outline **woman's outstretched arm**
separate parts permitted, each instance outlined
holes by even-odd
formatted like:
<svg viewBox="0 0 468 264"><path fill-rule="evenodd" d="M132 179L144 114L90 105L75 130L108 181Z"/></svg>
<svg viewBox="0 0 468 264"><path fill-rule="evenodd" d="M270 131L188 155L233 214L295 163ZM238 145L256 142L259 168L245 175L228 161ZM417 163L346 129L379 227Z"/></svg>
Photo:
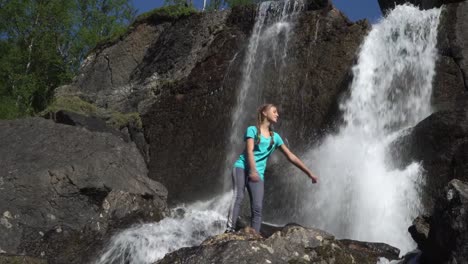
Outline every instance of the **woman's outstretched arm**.
<svg viewBox="0 0 468 264"><path fill-rule="evenodd" d="M305 165L302 161L287 148L285 144L280 145L280 149L289 161L304 172L305 173L306 173L308 177L310 177L313 183L317 183L318 181L318 177L313 174Z"/></svg>

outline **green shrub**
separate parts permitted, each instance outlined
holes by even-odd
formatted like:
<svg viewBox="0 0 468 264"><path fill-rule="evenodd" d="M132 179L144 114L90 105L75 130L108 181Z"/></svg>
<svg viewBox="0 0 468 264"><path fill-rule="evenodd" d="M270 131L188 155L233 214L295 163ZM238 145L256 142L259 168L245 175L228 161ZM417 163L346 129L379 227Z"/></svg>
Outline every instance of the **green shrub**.
<svg viewBox="0 0 468 264"><path fill-rule="evenodd" d="M151 11L144 13L137 17L135 23L139 23L143 22L147 20L158 19L179 19L177 18L188 16L192 14L197 13L197 11L193 6L177 5L167 5L169 6L164 6L160 8L155 9Z"/></svg>
<svg viewBox="0 0 468 264"><path fill-rule="evenodd" d="M128 28L114 32L114 34L100 41L86 56L97 50L102 49L109 46L114 44L118 41L122 39L126 36L139 24L152 21L156 23L160 21L175 20L182 17L188 16L194 13L197 13L197 10L193 7L188 7L181 5L172 5L168 6L164 6L142 14L138 16L132 24Z"/></svg>
<svg viewBox="0 0 468 264"><path fill-rule="evenodd" d="M15 100L13 98L6 96L0 96L0 119L13 119L21 117L25 115L20 110L17 105Z"/></svg>

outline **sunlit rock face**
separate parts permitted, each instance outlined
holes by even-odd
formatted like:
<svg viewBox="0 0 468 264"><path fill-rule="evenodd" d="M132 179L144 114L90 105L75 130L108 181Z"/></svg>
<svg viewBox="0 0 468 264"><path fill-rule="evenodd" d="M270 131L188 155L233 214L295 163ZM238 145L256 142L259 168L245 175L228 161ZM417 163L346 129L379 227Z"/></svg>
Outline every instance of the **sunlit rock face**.
<svg viewBox="0 0 468 264"><path fill-rule="evenodd" d="M99 249L111 233L135 223L157 221L163 218L167 209L166 204L167 191L165 187L147 177L147 169L143 158L134 143L127 143L112 133L102 132L92 132L82 128L59 124L39 117L0 122L0 195L0 253L31 256L47 260L50 263L87 263L91 255Z"/></svg>

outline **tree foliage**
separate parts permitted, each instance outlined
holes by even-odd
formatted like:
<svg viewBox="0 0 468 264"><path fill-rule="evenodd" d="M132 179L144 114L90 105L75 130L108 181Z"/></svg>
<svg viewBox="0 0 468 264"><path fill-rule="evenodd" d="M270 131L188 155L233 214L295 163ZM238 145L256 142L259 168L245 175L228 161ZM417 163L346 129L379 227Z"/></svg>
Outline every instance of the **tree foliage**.
<svg viewBox="0 0 468 264"><path fill-rule="evenodd" d="M255 3L262 2L261 0L225 0L225 2L228 6L232 8L233 7L237 6L253 4Z"/></svg>
<svg viewBox="0 0 468 264"><path fill-rule="evenodd" d="M208 4L207 9L211 11L215 10L219 10L227 7L231 8L236 6L253 4L262 2L267 0L207 0ZM168 6L178 6L193 7L193 1L191 0L165 0L165 5Z"/></svg>
<svg viewBox="0 0 468 264"><path fill-rule="evenodd" d="M38 112L44 109L50 101L54 89L58 86L70 81L72 77L76 74L80 64L91 49L99 42L116 34L120 34L135 17L136 12L132 5L130 0L71 0L67 1L57 0L0 0L0 65L0 118L13 118Z"/></svg>

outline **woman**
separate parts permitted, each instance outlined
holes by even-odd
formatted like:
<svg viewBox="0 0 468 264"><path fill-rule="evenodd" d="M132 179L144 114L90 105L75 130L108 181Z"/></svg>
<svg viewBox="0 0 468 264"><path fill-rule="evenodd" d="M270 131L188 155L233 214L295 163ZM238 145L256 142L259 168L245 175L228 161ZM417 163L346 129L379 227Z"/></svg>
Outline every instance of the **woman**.
<svg viewBox="0 0 468 264"><path fill-rule="evenodd" d="M260 231L262 212L262 207L264 192L264 173L268 157L272 154L275 149L279 148L289 161L303 171L307 176L311 178L312 183L317 183L318 179L303 163L300 159L293 154L283 143L282 139L278 133L273 132L271 125L277 122L279 115L276 107L272 104L265 104L260 107L257 112L257 117L256 126L252 126L248 127L244 138L246 142L246 148L234 165L232 176L233 180L234 198L230 207L229 212L226 232L233 232L236 225L236 221L239 214L240 208L244 195L245 186L247 188L250 196L252 217L251 222L252 227L258 232Z"/></svg>

